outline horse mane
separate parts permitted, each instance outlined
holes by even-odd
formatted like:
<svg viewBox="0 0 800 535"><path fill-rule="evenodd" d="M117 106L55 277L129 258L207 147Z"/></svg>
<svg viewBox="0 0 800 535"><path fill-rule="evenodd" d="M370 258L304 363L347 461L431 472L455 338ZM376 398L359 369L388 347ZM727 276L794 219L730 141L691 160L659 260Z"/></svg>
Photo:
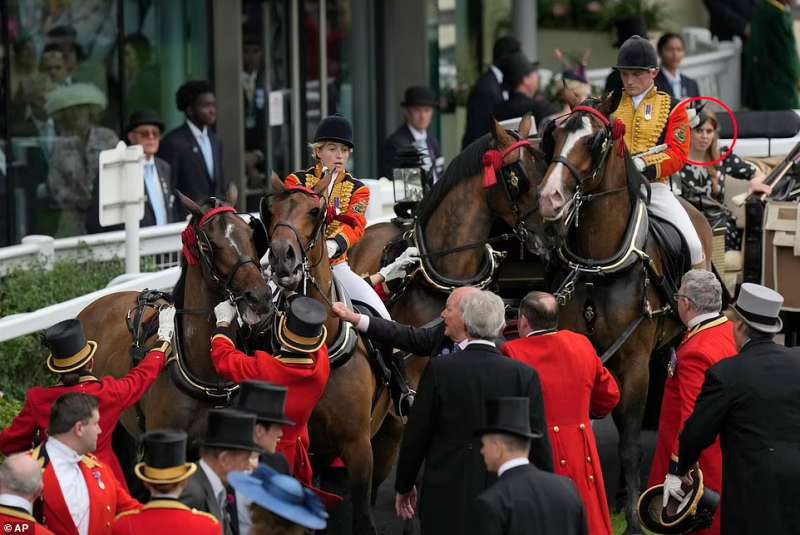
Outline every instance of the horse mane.
<svg viewBox="0 0 800 535"><path fill-rule="evenodd" d="M423 224L428 221L445 196L458 184L479 173L483 167L483 155L489 149L493 139L491 134L487 133L471 143L450 162L441 178L437 181L420 202L416 211L418 220Z"/></svg>

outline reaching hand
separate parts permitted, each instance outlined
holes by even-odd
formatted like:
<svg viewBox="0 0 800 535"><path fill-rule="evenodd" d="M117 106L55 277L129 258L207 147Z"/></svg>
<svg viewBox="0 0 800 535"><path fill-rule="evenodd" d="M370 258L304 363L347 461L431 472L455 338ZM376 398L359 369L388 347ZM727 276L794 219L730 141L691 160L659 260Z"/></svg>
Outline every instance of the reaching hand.
<svg viewBox="0 0 800 535"><path fill-rule="evenodd" d="M325 244L327 249L328 258L330 259L334 258L338 251L339 247L338 243L334 240L326 240Z"/></svg>
<svg viewBox="0 0 800 535"><path fill-rule="evenodd" d="M338 302L334 302L331 307L333 313L338 317L343 320L355 325L359 322L361 315L352 311L344 303Z"/></svg>
<svg viewBox="0 0 800 535"><path fill-rule="evenodd" d="M159 318L159 327L157 333L159 341L171 342L174 331L174 319L176 311L174 306L168 306L160 310L158 320Z"/></svg>
<svg viewBox="0 0 800 535"><path fill-rule="evenodd" d="M219 303L214 309L214 313L217 321L216 322L217 326L226 326L233 322L237 315L237 308L227 300L226 300Z"/></svg>
<svg viewBox="0 0 800 535"><path fill-rule="evenodd" d="M405 520L411 520L414 516L416 507L417 491L415 485L411 491L406 494L396 494L395 505L396 514Z"/></svg>
<svg viewBox="0 0 800 535"><path fill-rule="evenodd" d="M409 247L393 262L380 270L379 272L387 282L405 276L409 267L419 262L420 258L418 249L414 247Z"/></svg>
<svg viewBox="0 0 800 535"><path fill-rule="evenodd" d="M636 157L637 158L633 158L633 162L636 169L640 172L644 172L646 166L645 162L642 158Z"/></svg>

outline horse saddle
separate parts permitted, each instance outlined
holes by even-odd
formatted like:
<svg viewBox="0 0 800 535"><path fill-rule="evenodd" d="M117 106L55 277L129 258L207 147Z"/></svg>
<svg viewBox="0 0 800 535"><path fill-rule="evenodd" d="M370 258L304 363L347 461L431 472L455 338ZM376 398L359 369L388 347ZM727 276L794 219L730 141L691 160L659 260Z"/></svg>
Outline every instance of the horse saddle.
<svg viewBox="0 0 800 535"><path fill-rule="evenodd" d="M661 252L663 268L663 283L670 302L674 293L679 289L682 276L691 269L691 263L688 245L683 235L673 223L657 217L648 212L649 226L649 237Z"/></svg>

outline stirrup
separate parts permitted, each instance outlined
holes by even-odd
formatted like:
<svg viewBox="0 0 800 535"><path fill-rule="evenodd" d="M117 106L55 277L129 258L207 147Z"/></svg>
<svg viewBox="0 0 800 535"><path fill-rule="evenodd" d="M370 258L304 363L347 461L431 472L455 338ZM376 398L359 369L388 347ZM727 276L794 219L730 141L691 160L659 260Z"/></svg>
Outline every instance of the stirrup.
<svg viewBox="0 0 800 535"><path fill-rule="evenodd" d="M416 391L409 387L405 392L401 393L397 402L398 415L401 417L406 417L409 415L415 399Z"/></svg>

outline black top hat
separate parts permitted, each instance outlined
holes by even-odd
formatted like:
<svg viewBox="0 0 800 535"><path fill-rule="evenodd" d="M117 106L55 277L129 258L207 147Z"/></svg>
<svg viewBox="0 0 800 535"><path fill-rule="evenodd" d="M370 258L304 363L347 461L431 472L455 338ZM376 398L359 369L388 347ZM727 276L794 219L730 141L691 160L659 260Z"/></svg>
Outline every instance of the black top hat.
<svg viewBox="0 0 800 535"><path fill-rule="evenodd" d="M503 68L504 84L510 91L514 91L526 76L538 69L538 62L531 62L522 51L518 51L507 57L503 64Z"/></svg>
<svg viewBox="0 0 800 535"><path fill-rule="evenodd" d="M129 118L128 124L125 131L125 135L126 135L139 126L144 125L153 125L158 127L160 132L163 133L165 128L164 124L157 113L151 110L140 110L132 113Z"/></svg>
<svg viewBox="0 0 800 535"><path fill-rule="evenodd" d="M353 138L353 131L351 123L347 119L340 115L336 114L324 118L319 124L315 133L314 142L327 141L332 141L342 143L346 145L352 149L354 147Z"/></svg>
<svg viewBox="0 0 800 535"><path fill-rule="evenodd" d="M499 398L486 400L485 405L485 426L476 431L477 435L493 433L514 435L526 438L539 438L543 435L530 429L530 399L525 397L503 397Z"/></svg>
<svg viewBox="0 0 800 535"><path fill-rule="evenodd" d="M679 534L688 533L710 527L712 523L714 514L720 502L720 494L704 485L702 471L698 468L693 468L690 472L693 481L690 486L685 484L681 487L689 498L684 507L680 507L681 503L670 496L667 507L663 507L663 484L654 486L646 490L640 497L637 508L638 514L643 524L648 530L661 534Z"/></svg>
<svg viewBox="0 0 800 535"><path fill-rule="evenodd" d="M647 39L643 38L638 35L634 35L625 41L619 49L617 63L614 69L623 69L646 70L658 68L658 60L655 47Z"/></svg>
<svg viewBox="0 0 800 535"><path fill-rule="evenodd" d="M66 373L80 369L93 357L97 349L97 344L93 341L87 341L82 325L77 319L68 319L60 322L47 329L44 334L44 341L51 353L47 358L47 367L52 371L58 373Z"/></svg>
<svg viewBox="0 0 800 535"><path fill-rule="evenodd" d="M317 300L303 296L294 298L290 303L288 310L281 316L277 336L281 344L292 351L303 353L314 353L325 343L327 332L324 324L327 318L327 313L325 309Z"/></svg>
<svg viewBox="0 0 800 535"><path fill-rule="evenodd" d="M293 421L288 419L285 414L285 408L287 392L287 388L271 384L265 381L243 381L240 385L238 397L234 406L235 409L255 415L258 423L296 425Z"/></svg>
<svg viewBox="0 0 800 535"><path fill-rule="evenodd" d="M402 107L419 106L437 107L437 103L436 98L433 92L430 88L423 86L411 86L406 89L404 95L404 99L401 103Z"/></svg>
<svg viewBox="0 0 800 535"><path fill-rule="evenodd" d="M224 449L256 451L263 454L263 450L254 443L254 431L256 416L252 414L230 409L214 409L208 411L206 437L201 443L201 447L210 447Z"/></svg>
<svg viewBox="0 0 800 535"><path fill-rule="evenodd" d="M155 430L145 434L143 438L144 452L143 462L138 463L134 468L135 475L144 481L155 484L170 484L180 482L194 474L197 469L196 463L186 463L186 451L187 435L184 431L170 430Z"/></svg>

